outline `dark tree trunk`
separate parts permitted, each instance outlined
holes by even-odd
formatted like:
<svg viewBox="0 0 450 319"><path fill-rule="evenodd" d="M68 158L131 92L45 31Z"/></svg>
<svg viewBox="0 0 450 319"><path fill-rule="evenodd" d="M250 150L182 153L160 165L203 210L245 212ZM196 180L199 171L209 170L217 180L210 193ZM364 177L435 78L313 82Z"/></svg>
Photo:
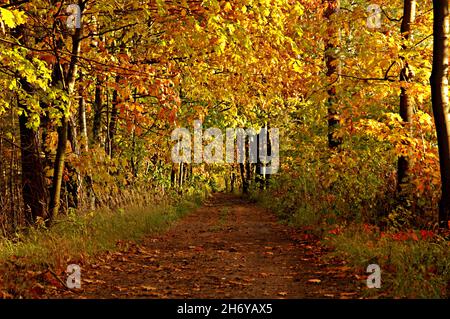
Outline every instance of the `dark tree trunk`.
<svg viewBox="0 0 450 319"><path fill-rule="evenodd" d="M113 91L112 105L110 117L110 119L108 131L108 138L107 153L110 155L111 159L114 155L115 144L114 142L117 128L118 112L118 103L119 103L117 90ZM116 76L116 83L118 84L120 80L120 76Z"/></svg>
<svg viewBox="0 0 450 319"><path fill-rule="evenodd" d="M442 191L438 219L440 227L447 228L450 210L450 128L448 86L448 68L449 58L448 54L449 16L448 0L433 0L434 19L433 28L434 35L433 56L433 66L431 78L432 104L437 133L439 150Z"/></svg>
<svg viewBox="0 0 450 319"><path fill-rule="evenodd" d="M177 169L175 165L176 164L172 164L170 180L171 180L171 186L173 187L177 186L176 185L177 177L176 179L177 173Z"/></svg>
<svg viewBox="0 0 450 319"><path fill-rule="evenodd" d="M132 135L131 138L132 138L131 149L130 163L131 163L132 174L133 178L136 178L138 175L138 169L139 163L137 159L136 152L136 118L134 118L133 121Z"/></svg>
<svg viewBox="0 0 450 319"><path fill-rule="evenodd" d="M231 170L232 170L230 174L230 192L233 193L234 193L235 187L236 175L234 171L234 167L232 165Z"/></svg>
<svg viewBox="0 0 450 319"><path fill-rule="evenodd" d="M26 213L26 219L27 223L32 224L39 218L46 219L48 216L48 194L45 179L42 159L40 156L39 137L39 133L31 128L27 127L28 116L26 113L28 110L28 106L18 98L17 103L19 108L25 110L19 117L19 123L21 150L22 186L22 196ZM12 35L18 39L24 44L28 44L28 36L25 26L22 25L12 30ZM30 94L33 94L33 87L24 79L19 79L23 90ZM11 203L12 211L15 212L13 200ZM11 183L11 194L13 194L13 188ZM17 218L14 218L14 223L17 223ZM11 173L12 167L13 162L11 162Z"/></svg>
<svg viewBox="0 0 450 319"><path fill-rule="evenodd" d="M97 146L100 142L100 134L102 117L102 113L104 105L103 104L103 100L102 83L98 78L97 81L95 91L94 112L92 131L93 137L93 144L97 144Z"/></svg>
<svg viewBox="0 0 450 319"><path fill-rule="evenodd" d="M267 127L267 154L271 156L272 156L272 146L271 142L270 135L269 127ZM268 174L265 174L264 176L265 184L265 188L267 188L269 187L270 177L272 175Z"/></svg>
<svg viewBox="0 0 450 319"><path fill-rule="evenodd" d="M46 186L42 160L40 156L39 139L39 133L26 125L28 119L26 115L22 114L19 118L20 135L21 145L22 188L22 191L27 223L32 224L36 221L38 217L44 220L47 218L47 212L48 197L47 186ZM21 81L23 88L30 92L31 90L30 86L25 81ZM26 109L26 106L19 101L19 108L23 108Z"/></svg>
<svg viewBox="0 0 450 319"><path fill-rule="evenodd" d="M256 135L257 151L257 159L256 168L255 181L258 186L262 191L264 188L264 176L265 178L263 164L260 159L260 154L261 150L260 139L261 133L260 133Z"/></svg>
<svg viewBox="0 0 450 319"><path fill-rule="evenodd" d="M255 180L259 185L261 190L267 189L270 178L270 174L267 174L267 169L268 163L262 163L260 159L260 154L262 150L264 155L270 156L272 155L272 151L270 137L269 128L267 125L265 139L261 146L260 141L261 132L257 137L257 154L256 175Z"/></svg>
<svg viewBox="0 0 450 319"><path fill-rule="evenodd" d="M68 201L67 205L71 208L78 208L79 200L79 192L81 184L81 177L79 173L75 167L69 163L66 164L69 175L69 180L66 181L65 184L68 195ZM68 139L71 145L72 151L74 153L78 156L80 156L80 150L78 140L78 136L76 122L71 118L68 129Z"/></svg>
<svg viewBox="0 0 450 319"><path fill-rule="evenodd" d="M246 174L246 165L243 163L241 163L239 164L241 177L242 182L243 194L248 194L249 189L249 185L248 180Z"/></svg>
<svg viewBox="0 0 450 319"><path fill-rule="evenodd" d="M342 144L342 139L336 136L336 131L339 127L340 121L337 105L336 88L334 84L339 79L338 66L339 61L337 53L338 47L337 43L339 35L334 24L331 20L332 16L340 10L340 0L325 0L326 8L324 16L328 22L327 38L325 45L325 59L327 71L326 74L330 85L328 91L327 107L328 117L328 144L330 148L336 148Z"/></svg>

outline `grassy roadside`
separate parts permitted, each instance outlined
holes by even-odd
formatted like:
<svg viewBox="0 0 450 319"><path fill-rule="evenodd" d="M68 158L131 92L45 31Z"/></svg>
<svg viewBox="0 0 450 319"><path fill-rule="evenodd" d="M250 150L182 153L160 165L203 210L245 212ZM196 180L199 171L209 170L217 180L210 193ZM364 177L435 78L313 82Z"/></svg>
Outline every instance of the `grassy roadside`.
<svg viewBox="0 0 450 319"><path fill-rule="evenodd" d="M377 228L362 224L356 224L339 231L331 230L323 240L326 245L333 248L334 254L343 257L364 274L369 264L376 264L380 266L382 273L382 289L367 289L365 293L367 297L376 298L449 298L450 270L450 242L441 236L429 231L417 231L412 230L400 232L381 232Z"/></svg>
<svg viewBox="0 0 450 319"><path fill-rule="evenodd" d="M450 243L448 239L448 234L444 236L428 230L382 231L378 228L361 222L356 222L343 226L329 221L322 212L311 209L305 209L307 201L294 212L290 206L286 205L289 201L282 197L277 198L262 194L253 194L252 197L263 206L273 211L279 215L281 221L286 222L297 228L308 236L319 237L324 245L332 249L332 255L345 259L355 270L355 280L360 280L363 287L367 279L366 268L371 264L379 264L382 273L381 277L382 285L380 289L363 289L364 296L368 298L449 298L450 280Z"/></svg>
<svg viewBox="0 0 450 319"><path fill-rule="evenodd" d="M0 265L12 262L16 264L36 266L44 266L58 269L69 262L74 262L91 258L99 253L116 249L118 241L138 241L146 235L164 231L174 222L199 206L204 198L204 193L198 193L188 196L180 197L175 200L163 200L150 207L131 206L114 210L105 209L87 213L75 213L59 218L51 229L32 229L26 234L21 234L12 239L0 239Z"/></svg>

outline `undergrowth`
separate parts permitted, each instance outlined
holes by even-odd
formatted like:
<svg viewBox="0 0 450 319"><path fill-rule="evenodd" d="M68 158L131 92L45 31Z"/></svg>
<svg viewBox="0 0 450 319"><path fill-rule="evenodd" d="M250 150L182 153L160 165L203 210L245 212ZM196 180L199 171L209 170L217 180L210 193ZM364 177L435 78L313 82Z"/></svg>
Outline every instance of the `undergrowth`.
<svg viewBox="0 0 450 319"><path fill-rule="evenodd" d="M202 192L194 192L188 195L182 196L174 193L159 201L154 206L142 206L137 203L125 207L112 209L105 209L83 212L73 211L67 215L60 217L50 229L40 228L32 228L26 233L18 233L15 237L7 239L0 239L0 264L10 261L22 264L48 266L55 268L65 267L68 263L92 257L98 253L116 249L117 241L138 241L146 235L163 231L175 221L200 205L206 193Z"/></svg>

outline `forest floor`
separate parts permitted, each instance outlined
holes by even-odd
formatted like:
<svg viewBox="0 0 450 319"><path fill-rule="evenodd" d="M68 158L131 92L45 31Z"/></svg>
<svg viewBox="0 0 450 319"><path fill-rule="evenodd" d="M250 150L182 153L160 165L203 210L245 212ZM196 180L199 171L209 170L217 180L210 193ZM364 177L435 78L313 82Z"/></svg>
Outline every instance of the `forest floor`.
<svg viewBox="0 0 450 319"><path fill-rule="evenodd" d="M177 222L165 233L147 237L139 243L127 243L118 251L99 255L92 261L81 266L82 288L70 290L63 287L44 287L40 298L306 298L358 298L362 296L364 274L357 274L341 260L328 257L328 251L316 239L304 238L293 228L279 223L273 214L251 202L235 195L223 194L216 194L201 207Z"/></svg>

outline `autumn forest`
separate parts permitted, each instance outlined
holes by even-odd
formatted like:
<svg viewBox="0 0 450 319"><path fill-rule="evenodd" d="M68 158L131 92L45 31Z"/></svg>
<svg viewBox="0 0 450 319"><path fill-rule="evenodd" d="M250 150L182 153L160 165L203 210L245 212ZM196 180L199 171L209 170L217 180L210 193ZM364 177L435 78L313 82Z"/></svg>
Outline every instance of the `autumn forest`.
<svg viewBox="0 0 450 319"><path fill-rule="evenodd" d="M450 115L448 79L450 17L448 0L70 0L0 0L0 298L140 298L273 299L448 298L450 285Z"/></svg>

